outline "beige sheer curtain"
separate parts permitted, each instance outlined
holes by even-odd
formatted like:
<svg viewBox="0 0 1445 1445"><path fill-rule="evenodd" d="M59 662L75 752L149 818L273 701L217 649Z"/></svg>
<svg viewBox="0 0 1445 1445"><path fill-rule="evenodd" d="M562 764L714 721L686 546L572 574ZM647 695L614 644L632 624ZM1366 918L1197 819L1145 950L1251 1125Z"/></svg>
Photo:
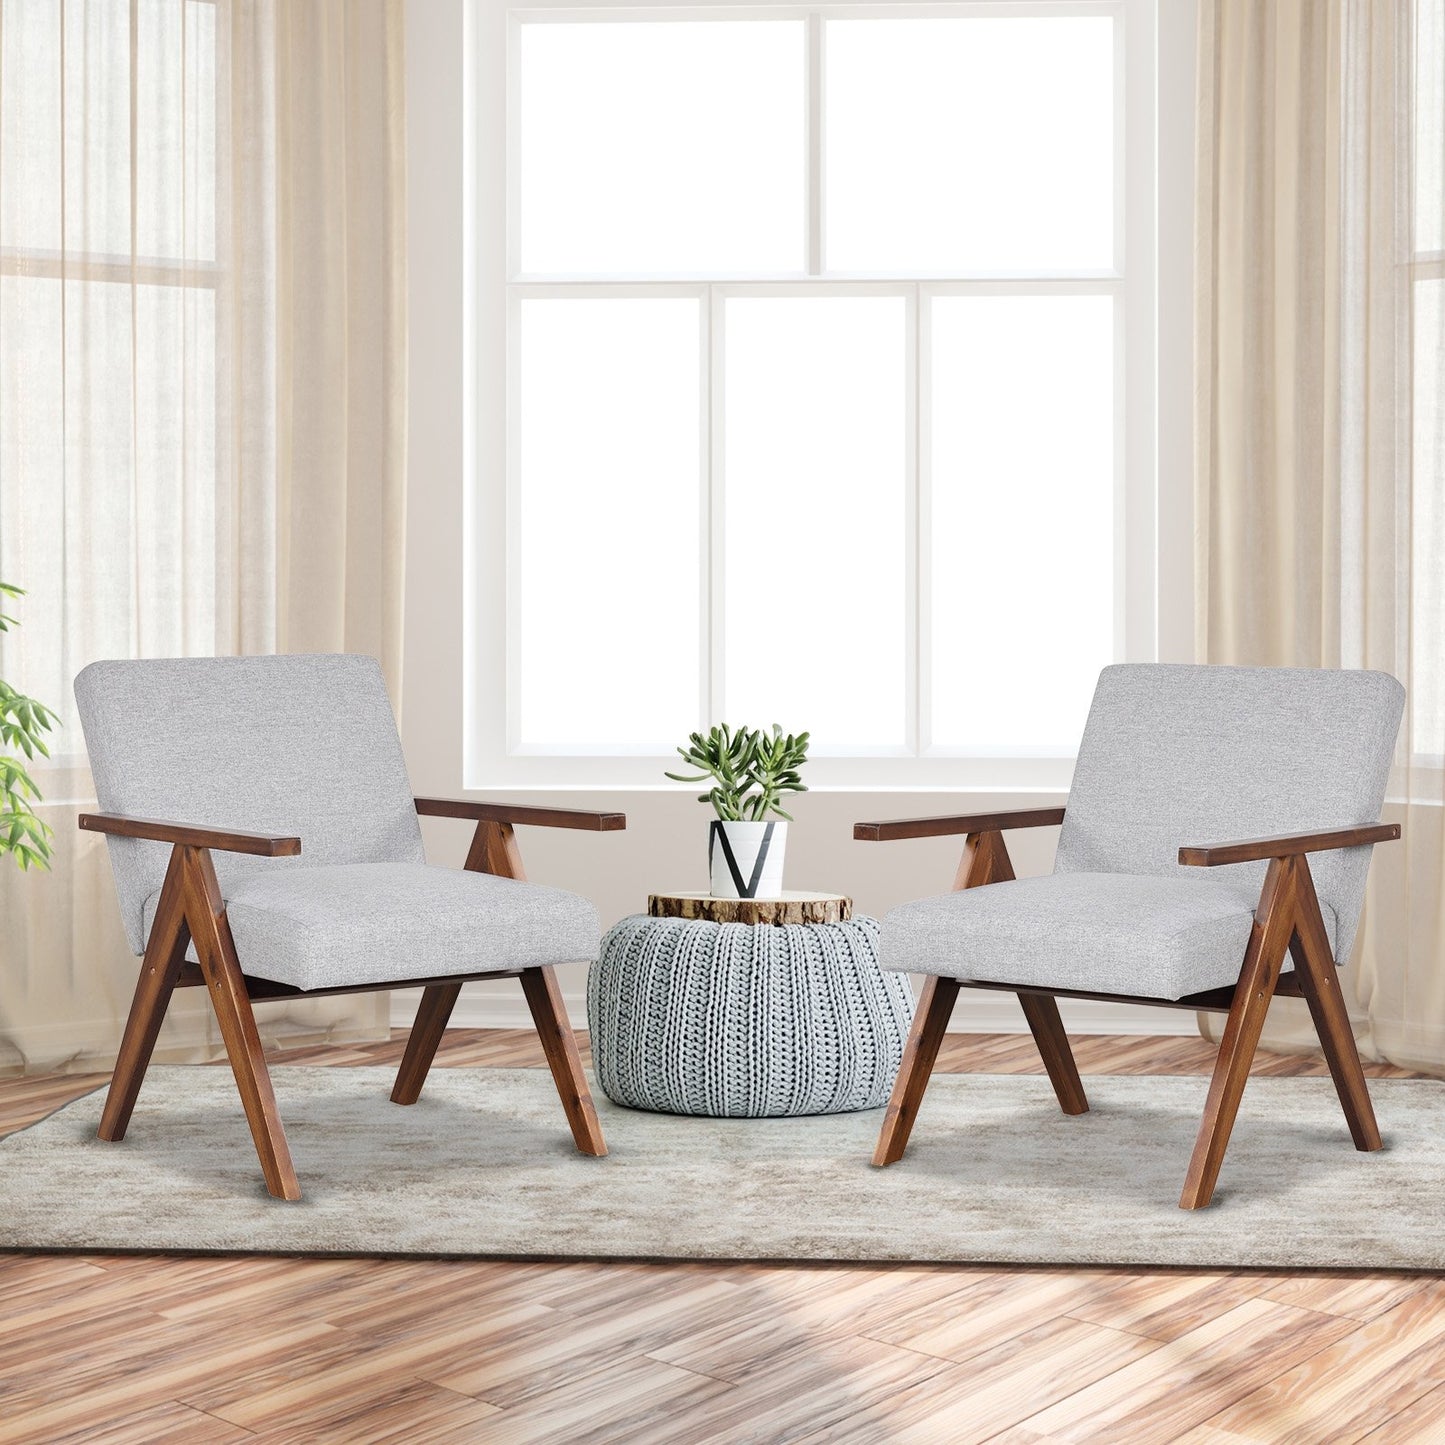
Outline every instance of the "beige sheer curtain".
<svg viewBox="0 0 1445 1445"><path fill-rule="evenodd" d="M1213 663L1375 667L1398 675L1410 693L1386 814L1404 823L1404 842L1377 848L1360 944L1344 976L1363 1051L1376 1058L1445 1072L1445 0L1278 0L1202 0L1198 173L1196 483L1198 656ZM1300 1008L1280 1001L1266 1037L1275 1046L1304 1046L1314 1036Z"/></svg>
<svg viewBox="0 0 1445 1445"><path fill-rule="evenodd" d="M52 764L38 774L58 846L52 873L24 875L0 865L0 1070L92 1067L112 1058L137 971L122 935L102 840L76 832L75 815L92 801L70 681L94 657L347 649L378 654L399 696L405 418L406 414L402 0L0 0L0 578L27 588L19 630L0 637L0 675L61 711ZM365 997L258 1009L270 1038L372 1037L385 1027L385 998ZM157 1057L199 1059L219 1052L219 1039L199 991L185 990L171 1011Z"/></svg>

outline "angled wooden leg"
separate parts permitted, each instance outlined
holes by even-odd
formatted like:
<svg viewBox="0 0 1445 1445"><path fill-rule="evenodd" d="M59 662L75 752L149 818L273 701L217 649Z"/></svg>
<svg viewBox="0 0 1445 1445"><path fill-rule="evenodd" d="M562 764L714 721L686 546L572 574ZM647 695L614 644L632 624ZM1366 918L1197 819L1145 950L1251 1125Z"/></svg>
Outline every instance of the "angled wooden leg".
<svg viewBox="0 0 1445 1445"><path fill-rule="evenodd" d="M1263 887L1240 976L1234 993L1209 1090L1202 1121L1180 1201L1181 1209L1202 1208L1210 1202L1287 947L1294 928L1295 873L1292 858L1271 860Z"/></svg>
<svg viewBox="0 0 1445 1445"><path fill-rule="evenodd" d="M182 849L174 847L163 884L98 1131L99 1138L113 1142L123 1139L190 941L190 934L184 914Z"/></svg>
<svg viewBox="0 0 1445 1445"><path fill-rule="evenodd" d="M414 1104L419 1097L462 986L458 983L430 985L424 989L391 1097L393 1102L405 1105Z"/></svg>
<svg viewBox="0 0 1445 1445"><path fill-rule="evenodd" d="M957 980L932 974L926 978L916 1006L913 1021L873 1157L873 1166L884 1167L902 1159L960 988ZM955 891L1011 880L1015 877L1002 835L995 830L968 833L953 885Z"/></svg>
<svg viewBox="0 0 1445 1445"><path fill-rule="evenodd" d="M1071 1116L1087 1112L1088 1104L1056 1002L1050 996L1019 993L1018 998L1063 1111ZM969 835L955 879L955 890L1014 880L1015 875L1002 835L996 831Z"/></svg>
<svg viewBox="0 0 1445 1445"><path fill-rule="evenodd" d="M419 1097L461 989L461 984L439 984L425 987L413 1024L391 1096L393 1102L404 1105L414 1104ZM466 871L485 872L524 881L525 873L512 824L483 820L478 823L464 865Z"/></svg>
<svg viewBox="0 0 1445 1445"><path fill-rule="evenodd" d="M224 1040L269 1192L276 1198L299 1200L301 1193L279 1115L254 1017L210 855L205 849L186 847L184 861L186 916Z"/></svg>
<svg viewBox="0 0 1445 1445"><path fill-rule="evenodd" d="M1077 1115L1088 1111L1088 1102L1062 1021L1056 999L1046 995L1019 993L1018 998L1063 1112L1068 1115Z"/></svg>
<svg viewBox="0 0 1445 1445"><path fill-rule="evenodd" d="M522 970L520 980L579 1153L597 1157L606 1156L607 1150L600 1125L583 1069L575 1037L569 1022L553 967L546 966Z"/></svg>
<svg viewBox="0 0 1445 1445"><path fill-rule="evenodd" d="M1050 996L1019 993L1018 998L1063 1111L1071 1116L1087 1112L1088 1104L1056 1002ZM955 879L955 890L1014 880L1015 875L1002 835L996 831L969 835Z"/></svg>
<svg viewBox="0 0 1445 1445"><path fill-rule="evenodd" d="M959 987L958 980L931 975L925 980L872 1161L876 1167L888 1166L902 1158L950 1018Z"/></svg>
<svg viewBox="0 0 1445 1445"><path fill-rule="evenodd" d="M1367 1152L1381 1149L1382 1143L1348 1014L1339 990L1338 975L1306 860L1301 856L1297 863L1297 903L1295 929L1290 948L1301 990L1306 999L1356 1148Z"/></svg>

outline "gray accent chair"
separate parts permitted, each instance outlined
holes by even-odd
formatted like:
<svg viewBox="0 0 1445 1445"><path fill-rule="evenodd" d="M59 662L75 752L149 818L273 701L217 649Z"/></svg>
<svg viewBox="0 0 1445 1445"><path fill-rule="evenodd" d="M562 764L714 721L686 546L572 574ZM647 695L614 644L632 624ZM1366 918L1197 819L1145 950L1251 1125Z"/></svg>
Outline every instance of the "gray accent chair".
<svg viewBox="0 0 1445 1445"><path fill-rule="evenodd" d="M254 1000L423 987L423 995L391 1098L402 1105L416 1102L464 981L517 976L530 1007L578 1150L597 1157L607 1152L553 970L556 964L595 959L601 934L595 909L579 895L526 882L512 828L515 823L609 831L626 826L622 815L413 797L380 668L369 656L319 655L97 662L77 675L75 691L101 810L80 816L80 829L105 833L129 943L143 961L99 1132L112 1142L124 1136L171 996L177 987L205 986L216 1012L270 1194L294 1201L300 1192L251 1009ZM475 821L476 830L463 870L427 864L417 816L434 815Z"/></svg>
<svg viewBox="0 0 1445 1445"><path fill-rule="evenodd" d="M956 834L968 839L952 893L903 905L882 920L882 965L927 976L873 1163L884 1167L902 1157L960 987L1016 992L1065 1114L1088 1108L1055 998L1098 998L1227 1013L1226 1024L1180 1206L1189 1210L1209 1204L1270 1001L1276 995L1306 999L1357 1149L1378 1150L1380 1138L1336 975L1355 942L1373 844L1399 838L1399 825L1378 822L1403 709L1405 691L1395 679L1379 672L1160 665L1109 666L1100 674L1066 807L857 824L855 839L876 841ZM1053 874L1015 880L1002 835L1007 829L1062 824Z"/></svg>

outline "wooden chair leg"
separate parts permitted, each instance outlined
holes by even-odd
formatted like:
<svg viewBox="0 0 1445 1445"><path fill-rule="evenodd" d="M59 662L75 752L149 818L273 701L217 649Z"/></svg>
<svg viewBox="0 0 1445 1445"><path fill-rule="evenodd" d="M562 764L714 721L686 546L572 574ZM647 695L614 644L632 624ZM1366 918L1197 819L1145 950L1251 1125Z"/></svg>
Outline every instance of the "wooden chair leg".
<svg viewBox="0 0 1445 1445"><path fill-rule="evenodd" d="M391 1096L393 1102L405 1105L414 1104L419 1097L462 986L458 984L433 984L425 988L408 1040L405 1052Z"/></svg>
<svg viewBox="0 0 1445 1445"><path fill-rule="evenodd" d="M1202 1208L1210 1202L1280 970L1294 926L1294 872L1292 859L1275 859L1269 864L1239 980L1233 997L1206 1102L1204 1114L1180 1200L1182 1209Z"/></svg>
<svg viewBox="0 0 1445 1445"><path fill-rule="evenodd" d="M185 919L181 849L173 849L156 911L98 1131L100 1139L113 1142L124 1139L191 937Z"/></svg>
<svg viewBox="0 0 1445 1445"><path fill-rule="evenodd" d="M940 976L929 976L925 981L872 1161L876 1167L888 1166L902 1158L950 1018L959 987L957 980Z"/></svg>
<svg viewBox="0 0 1445 1445"><path fill-rule="evenodd" d="M606 1156L607 1151L600 1124L581 1063L581 1059L553 968L546 966L522 970L520 980L579 1153L596 1157Z"/></svg>
<svg viewBox="0 0 1445 1445"><path fill-rule="evenodd" d="M1056 999L1046 995L1019 993L1018 998L1063 1112L1067 1115L1077 1115L1088 1111L1088 1102L1062 1021Z"/></svg>
<svg viewBox="0 0 1445 1445"><path fill-rule="evenodd" d="M301 1195L253 1015L211 858L205 850L186 847L184 854L186 914L213 1006L215 1010L270 1195L296 1201Z"/></svg>
<svg viewBox="0 0 1445 1445"><path fill-rule="evenodd" d="M1381 1149L1382 1143L1348 1014L1340 993L1337 971L1305 858L1298 859L1296 928L1289 947L1302 993L1307 1001L1356 1149L1367 1152Z"/></svg>
<svg viewBox="0 0 1445 1445"><path fill-rule="evenodd" d="M872 1161L876 1167L884 1167L902 1159L960 987L957 980L933 974L926 978ZM1024 1009L1065 1112L1082 1112L1087 1106L1057 1010L1050 999L1032 1013L1027 1003ZM1015 876L1002 834L995 830L968 833L952 886L957 891L1013 880ZM1054 1033L1047 1030L1049 1008L1053 1010ZM1070 1074L1073 1093L1067 1093Z"/></svg>
<svg viewBox="0 0 1445 1445"><path fill-rule="evenodd" d="M1062 1108L1066 1114L1076 1115L1088 1111L1087 1100L1055 1000L1047 995L1020 994L1018 998ZM955 891L1013 880L1015 876L1002 834L996 832L969 834L955 879Z"/></svg>

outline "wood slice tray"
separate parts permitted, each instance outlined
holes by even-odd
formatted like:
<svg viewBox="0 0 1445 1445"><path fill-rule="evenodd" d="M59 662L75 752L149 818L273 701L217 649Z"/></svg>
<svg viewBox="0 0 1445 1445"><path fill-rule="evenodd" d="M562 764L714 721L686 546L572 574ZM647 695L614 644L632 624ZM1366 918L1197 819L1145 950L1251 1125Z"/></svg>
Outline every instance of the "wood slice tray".
<svg viewBox="0 0 1445 1445"><path fill-rule="evenodd" d="M670 892L649 894L647 915L659 918L676 918L723 923L740 923L753 925L832 924L848 921L852 916L852 899L846 896L827 893L785 891L780 897L768 899L736 899L712 897L708 892Z"/></svg>

